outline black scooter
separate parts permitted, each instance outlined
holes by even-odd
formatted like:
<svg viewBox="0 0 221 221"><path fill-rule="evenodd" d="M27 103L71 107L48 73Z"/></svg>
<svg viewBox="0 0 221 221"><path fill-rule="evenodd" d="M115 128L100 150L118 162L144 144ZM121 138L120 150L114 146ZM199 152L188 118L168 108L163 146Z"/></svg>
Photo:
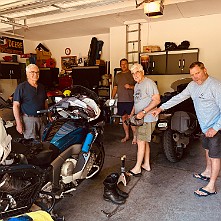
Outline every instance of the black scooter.
<svg viewBox="0 0 221 221"><path fill-rule="evenodd" d="M176 162L180 161L183 155L185 149L189 143L191 138L198 138L201 132L199 125L194 108L193 103L191 97L181 103L161 113L157 122L155 131L155 135L161 135L162 137L163 148L166 158L171 162ZM177 91L173 92L168 92L161 96L161 103L159 106L174 96L179 93L186 87L188 83L182 83L182 80L177 86Z"/></svg>

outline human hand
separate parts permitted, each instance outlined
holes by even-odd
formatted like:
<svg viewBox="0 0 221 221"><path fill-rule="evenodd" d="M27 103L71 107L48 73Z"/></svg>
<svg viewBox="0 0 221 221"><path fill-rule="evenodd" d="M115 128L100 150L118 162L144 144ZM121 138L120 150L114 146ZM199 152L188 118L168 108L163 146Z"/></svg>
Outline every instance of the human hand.
<svg viewBox="0 0 221 221"><path fill-rule="evenodd" d="M143 111L139 112L136 116L137 119L141 119L146 115L142 112Z"/></svg>
<svg viewBox="0 0 221 221"><path fill-rule="evenodd" d="M154 109L151 113L154 117L157 117L162 111L162 109L160 108L156 108L158 109Z"/></svg>
<svg viewBox="0 0 221 221"><path fill-rule="evenodd" d="M51 122L55 121L54 120L51 116L48 116L48 120Z"/></svg>
<svg viewBox="0 0 221 221"><path fill-rule="evenodd" d="M216 135L217 131L212 128L210 128L206 131L205 136L208 137L214 137Z"/></svg>
<svg viewBox="0 0 221 221"><path fill-rule="evenodd" d="M19 123L16 122L16 130L19 132L17 133L23 134L23 126L21 122L17 122Z"/></svg>
<svg viewBox="0 0 221 221"><path fill-rule="evenodd" d="M126 84L124 85L125 89L130 89L132 87L128 84Z"/></svg>

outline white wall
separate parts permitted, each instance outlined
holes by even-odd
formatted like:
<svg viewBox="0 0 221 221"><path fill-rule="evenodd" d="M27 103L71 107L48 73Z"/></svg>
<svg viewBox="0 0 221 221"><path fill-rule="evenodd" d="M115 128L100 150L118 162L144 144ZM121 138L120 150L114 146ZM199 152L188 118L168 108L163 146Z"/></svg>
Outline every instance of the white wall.
<svg viewBox="0 0 221 221"><path fill-rule="evenodd" d="M116 68L120 67L120 59L125 58L126 56L126 26L123 26L119 27L114 27L110 29L110 54L111 72L113 75L114 71L114 68Z"/></svg>
<svg viewBox="0 0 221 221"><path fill-rule="evenodd" d="M110 51L109 53L110 45L110 39L109 34L99 34L101 35L91 36L87 36L68 38L50 40L39 42L35 42L36 46L35 47L40 43L44 45L50 50L52 54L52 58L55 58L56 62L56 67L58 67L60 71L61 69L61 57L66 56L65 53L65 48L70 48L72 53L68 56L77 56L79 59L79 56L87 57L92 37L96 37L99 40L105 41L102 50L101 59L108 61L110 60Z"/></svg>
<svg viewBox="0 0 221 221"><path fill-rule="evenodd" d="M205 63L209 74L221 80L220 67L219 65L221 61L221 59L219 55L221 51L221 46L220 42L221 36L221 26L218 24L221 19L221 13L216 15L202 16L201 17L189 18L173 20L158 22L142 24L141 31L141 45L159 45L163 51L165 41L174 42L178 45L183 41L186 40L190 41L190 48L200 48L199 56L199 60ZM123 35L125 29L124 25L120 27L111 29L110 35L111 43L110 41L111 49L110 47L111 61L111 69L119 66L119 61L121 58L126 56L126 50L122 51L124 47L121 45L126 45L125 37L121 35ZM170 87L171 83L176 80L182 77L189 77L189 75L177 75L173 76L148 76L151 78L158 81L158 86L161 94L167 91L173 91ZM116 37L119 32L121 36ZM112 55L114 55L114 59L112 59ZM116 35L114 37L111 35ZM119 48L121 50L116 50Z"/></svg>

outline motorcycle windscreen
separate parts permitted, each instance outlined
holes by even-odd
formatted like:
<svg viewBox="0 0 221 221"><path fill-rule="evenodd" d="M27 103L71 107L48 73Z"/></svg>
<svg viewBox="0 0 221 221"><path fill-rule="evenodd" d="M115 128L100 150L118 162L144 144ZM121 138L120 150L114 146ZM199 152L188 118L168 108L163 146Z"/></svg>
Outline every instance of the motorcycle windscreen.
<svg viewBox="0 0 221 221"><path fill-rule="evenodd" d="M81 127L76 127L75 123L71 121L64 123L54 136L50 142L52 144L58 148L59 150L63 151L69 147L70 146L75 144L79 144L83 142L87 134L87 130L85 128Z"/></svg>

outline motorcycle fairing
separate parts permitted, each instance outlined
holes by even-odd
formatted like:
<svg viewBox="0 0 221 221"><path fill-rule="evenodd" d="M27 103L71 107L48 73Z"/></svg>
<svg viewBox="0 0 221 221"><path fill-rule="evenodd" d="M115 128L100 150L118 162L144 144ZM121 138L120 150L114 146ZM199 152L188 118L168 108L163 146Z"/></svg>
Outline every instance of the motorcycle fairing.
<svg viewBox="0 0 221 221"><path fill-rule="evenodd" d="M78 127L77 128L75 124L73 121L69 121L65 123L64 123L54 136L51 141L50 143L57 147L59 150L63 151L70 146L74 144L78 144L83 142L86 136L87 132L86 128Z"/></svg>

